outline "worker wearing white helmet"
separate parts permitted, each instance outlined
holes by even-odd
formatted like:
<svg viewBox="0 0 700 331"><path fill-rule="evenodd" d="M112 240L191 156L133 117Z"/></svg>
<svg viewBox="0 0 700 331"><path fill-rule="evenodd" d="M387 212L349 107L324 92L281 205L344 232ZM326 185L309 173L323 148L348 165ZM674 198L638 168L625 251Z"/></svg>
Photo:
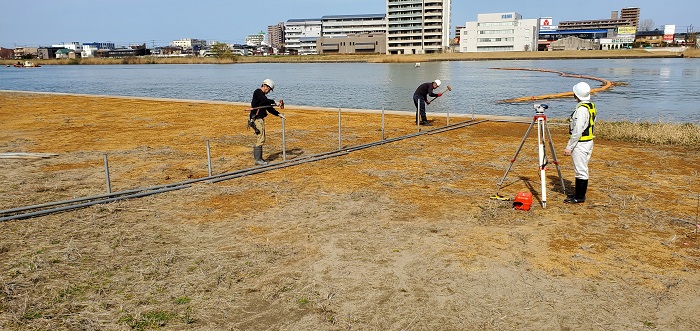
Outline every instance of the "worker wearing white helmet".
<svg viewBox="0 0 700 331"><path fill-rule="evenodd" d="M420 85L418 87L415 91L413 97L413 101L416 108L416 124L420 121L420 125L429 126L433 124L427 120L425 106L431 104L427 97L429 96L434 98L442 96L442 93L435 93L434 90L441 85L441 81L437 79L432 82L427 82Z"/></svg>
<svg viewBox="0 0 700 331"><path fill-rule="evenodd" d="M253 149L254 159L256 165L264 165L268 163L262 158L263 148L266 139L264 122L264 118L270 113L283 119L284 119L284 115L275 110L273 106L277 105L274 100L268 99L266 95L270 92L274 90L275 84L271 79L265 79L260 87L254 91L251 103L251 110L249 115L248 124L249 127L253 128L257 139ZM279 103L280 108L284 108L282 99Z"/></svg>
<svg viewBox="0 0 700 331"><path fill-rule="evenodd" d="M591 89L589 85L583 81L574 85L573 90L574 96L578 102L569 120L570 130L570 137L564 152L565 155L572 157L575 174L575 194L568 196L563 202L576 204L585 202L589 176L588 169L588 164L590 160L593 148L594 128L597 112L595 106L590 100Z"/></svg>

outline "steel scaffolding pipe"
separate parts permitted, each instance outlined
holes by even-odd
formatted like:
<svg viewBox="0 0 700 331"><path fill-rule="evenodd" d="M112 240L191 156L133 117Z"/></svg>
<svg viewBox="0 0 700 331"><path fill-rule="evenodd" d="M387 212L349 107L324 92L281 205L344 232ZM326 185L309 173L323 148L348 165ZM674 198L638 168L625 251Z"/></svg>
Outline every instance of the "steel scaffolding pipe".
<svg viewBox="0 0 700 331"><path fill-rule="evenodd" d="M53 202L4 210L0 210L0 222L11 220L28 218L46 215L52 213L71 210L126 199L135 198L187 188L190 184L201 182L214 183L283 168L345 155L351 152L373 147L422 135L440 133L473 125L488 121L484 120L476 121L471 120L444 126L387 139L365 144L293 159L256 167L243 169L234 171L170 184L166 184L111 193Z"/></svg>

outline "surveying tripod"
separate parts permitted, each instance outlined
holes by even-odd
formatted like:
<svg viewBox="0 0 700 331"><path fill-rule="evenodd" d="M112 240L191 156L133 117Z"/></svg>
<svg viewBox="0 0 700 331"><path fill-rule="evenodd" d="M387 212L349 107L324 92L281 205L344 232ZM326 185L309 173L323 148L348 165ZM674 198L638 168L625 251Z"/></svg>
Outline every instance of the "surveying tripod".
<svg viewBox="0 0 700 331"><path fill-rule="evenodd" d="M542 207L546 209L546 173L548 161L547 158L545 144L549 145L553 158L553 163L555 164L564 193L566 196L566 189L560 169L559 164L551 137L551 134L547 126L546 119L544 112L549 107L545 104L535 104L536 115L534 117L512 159L503 176L498 183L498 187L497 196L503 183L525 142L534 125L537 124L538 138L538 155L541 186L541 197Z"/></svg>

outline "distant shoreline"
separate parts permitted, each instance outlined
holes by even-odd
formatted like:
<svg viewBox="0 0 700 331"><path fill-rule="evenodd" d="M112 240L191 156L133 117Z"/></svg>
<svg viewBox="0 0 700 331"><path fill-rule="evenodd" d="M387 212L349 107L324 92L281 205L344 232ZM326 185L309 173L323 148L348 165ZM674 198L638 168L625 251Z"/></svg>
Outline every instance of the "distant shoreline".
<svg viewBox="0 0 700 331"><path fill-rule="evenodd" d="M100 58L32 60L35 64L44 65L99 65L122 64L223 64L246 63L339 63L348 62L371 63L411 63L449 61L479 61L502 60L534 60L571 59L623 59L646 58L700 58L700 50L690 49L681 52L659 49L648 50L642 49L632 49L634 50L582 51L518 52L451 53L414 55L355 54L312 55L302 56L282 56L278 55L264 56L238 56L231 58L197 57L157 57L153 56L120 58ZM0 65L13 65L18 60L0 60Z"/></svg>

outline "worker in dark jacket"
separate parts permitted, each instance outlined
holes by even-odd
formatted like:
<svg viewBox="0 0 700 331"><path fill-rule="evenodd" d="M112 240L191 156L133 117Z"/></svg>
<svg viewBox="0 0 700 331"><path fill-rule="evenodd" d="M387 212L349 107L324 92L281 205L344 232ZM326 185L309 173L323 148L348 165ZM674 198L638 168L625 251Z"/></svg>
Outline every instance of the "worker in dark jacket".
<svg viewBox="0 0 700 331"><path fill-rule="evenodd" d="M270 92L274 90L275 84L271 79L265 79L260 87L254 91L251 103L251 109L249 117L248 125L253 128L257 139L253 151L256 166L257 165L266 165L267 163L262 157L263 149L263 145L266 139L265 132L264 118L270 113L283 119L285 116L273 108L276 104L274 100L268 99L266 95ZM281 107L282 102L280 100L280 105Z"/></svg>
<svg viewBox="0 0 700 331"><path fill-rule="evenodd" d="M414 93L413 97L413 101L416 108L416 124L420 120L420 125L429 126L433 124L427 120L425 106L431 104L427 97L429 96L434 98L442 95L442 93L434 93L434 90L441 85L441 80L434 80L436 81L424 83L418 86Z"/></svg>

